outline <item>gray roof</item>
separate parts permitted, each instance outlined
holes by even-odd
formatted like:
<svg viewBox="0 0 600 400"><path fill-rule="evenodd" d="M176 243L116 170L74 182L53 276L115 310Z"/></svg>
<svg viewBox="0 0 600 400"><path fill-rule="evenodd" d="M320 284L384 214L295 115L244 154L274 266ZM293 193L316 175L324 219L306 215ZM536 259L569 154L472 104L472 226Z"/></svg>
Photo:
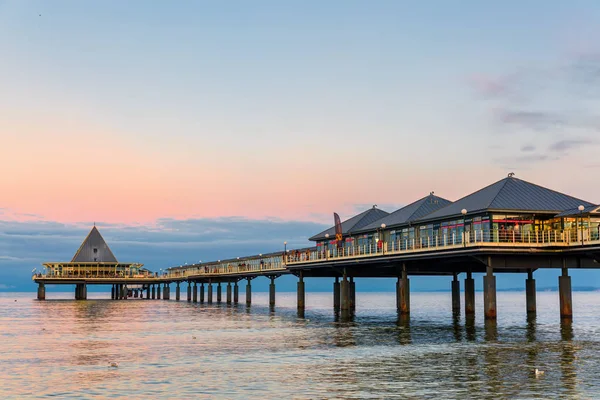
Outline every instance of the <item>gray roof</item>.
<svg viewBox="0 0 600 400"><path fill-rule="evenodd" d="M512 176L510 176L499 181L458 200L445 207L422 218L421 221L437 219L461 215L461 210L466 209L469 214L486 210L505 211L532 211L558 213L568 209L576 208L580 205L589 206L593 205L592 203L521 180Z"/></svg>
<svg viewBox="0 0 600 400"><path fill-rule="evenodd" d="M436 196L432 192L427 196L420 199L366 226L359 230L365 232L375 230L380 227L382 223L385 223L387 228L397 226L411 222L421 218L435 211L452 203L452 202L446 199Z"/></svg>
<svg viewBox="0 0 600 400"><path fill-rule="evenodd" d="M94 226L89 233L74 256L71 262L108 262L117 263L117 260L96 227ZM93 252L95 248L96 252Z"/></svg>
<svg viewBox="0 0 600 400"><path fill-rule="evenodd" d="M388 212L378 209L374 205L374 207L363 212L347 220L342 222L342 232L344 236L348 235L380 219L388 215ZM335 226L330 228L308 239L313 241L326 240L325 234L329 234L331 239L335 239Z"/></svg>
<svg viewBox="0 0 600 400"><path fill-rule="evenodd" d="M566 210L556 216L559 217L577 217L581 214L593 214L600 213L600 205L593 205L589 206L584 206L584 210L580 212L578 208L573 208Z"/></svg>

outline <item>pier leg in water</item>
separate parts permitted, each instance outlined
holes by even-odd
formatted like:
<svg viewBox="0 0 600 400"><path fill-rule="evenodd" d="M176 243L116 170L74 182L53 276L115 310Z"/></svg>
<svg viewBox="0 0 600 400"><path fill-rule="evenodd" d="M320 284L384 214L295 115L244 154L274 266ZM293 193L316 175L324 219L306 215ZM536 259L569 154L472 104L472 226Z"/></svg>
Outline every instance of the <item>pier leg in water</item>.
<svg viewBox="0 0 600 400"><path fill-rule="evenodd" d="M213 287L211 282L208 283L207 298L208 296L207 301L210 304L212 304L213 300Z"/></svg>
<svg viewBox="0 0 600 400"><path fill-rule="evenodd" d="M156 299L156 288L154 284L152 284L151 287L151 299Z"/></svg>
<svg viewBox="0 0 600 400"><path fill-rule="evenodd" d="M474 280L470 271L468 271L467 276L464 283L465 285L465 315L475 315L475 295Z"/></svg>
<svg viewBox="0 0 600 400"><path fill-rule="evenodd" d="M495 320L497 316L496 303L496 279L493 274L493 270L491 262L491 257L488 257L488 262L486 270L486 274L483 279L484 291L484 309L485 319Z"/></svg>
<svg viewBox="0 0 600 400"><path fill-rule="evenodd" d="M134 298L138 298L138 290L136 289L134 289L134 296L133 296Z"/></svg>
<svg viewBox="0 0 600 400"><path fill-rule="evenodd" d="M198 289L197 282L194 282L193 287L193 302L196 303L197 303L198 299Z"/></svg>
<svg viewBox="0 0 600 400"><path fill-rule="evenodd" d="M226 294L226 302L227 304L231 304L232 302L232 289L231 282L228 281L227 283Z"/></svg>
<svg viewBox="0 0 600 400"><path fill-rule="evenodd" d="M159 301L161 298L161 284L157 284L156 291L157 297L156 297Z"/></svg>
<svg viewBox="0 0 600 400"><path fill-rule="evenodd" d="M114 300L115 298L115 285L111 285L111 299Z"/></svg>
<svg viewBox="0 0 600 400"><path fill-rule="evenodd" d="M217 287L217 303L221 303L222 301L222 291L221 282L218 282Z"/></svg>
<svg viewBox="0 0 600 400"><path fill-rule="evenodd" d="M86 284L82 284L82 298L83 300L87 300L87 286Z"/></svg>
<svg viewBox="0 0 600 400"><path fill-rule="evenodd" d="M340 297L341 309L342 313L348 313L350 305L349 298L349 283L345 270L344 271L343 278L340 285Z"/></svg>
<svg viewBox="0 0 600 400"><path fill-rule="evenodd" d="M38 286L37 299L40 300L45 300L45 284L43 283L39 283Z"/></svg>
<svg viewBox="0 0 600 400"><path fill-rule="evenodd" d="M353 277L349 277L349 305L350 309L354 311L356 308L356 288L355 283Z"/></svg>
<svg viewBox="0 0 600 400"><path fill-rule="evenodd" d="M270 307L274 307L275 305L275 301L276 297L275 296L276 294L275 289L276 291L275 284L275 277L273 276L270 277L271 282L269 286L269 303Z"/></svg>
<svg viewBox="0 0 600 400"><path fill-rule="evenodd" d="M303 278L303 273L304 272L300 271L299 278L299 280L297 284L297 307L298 311L303 313L303 312L305 308L305 286Z"/></svg>
<svg viewBox="0 0 600 400"><path fill-rule="evenodd" d="M246 295L246 304L247 306L251 305L251 295L252 297L251 288L251 278L247 278Z"/></svg>
<svg viewBox="0 0 600 400"><path fill-rule="evenodd" d="M80 298L80 288L79 284L76 284L75 287L75 300L79 300Z"/></svg>
<svg viewBox="0 0 600 400"><path fill-rule="evenodd" d="M150 285L147 285L146 290L147 294L146 292L146 298L149 299L151 298L151 292Z"/></svg>
<svg viewBox="0 0 600 400"><path fill-rule="evenodd" d="M528 277L526 280L526 300L527 316L531 316L536 314L536 288L535 279L533 279L533 271L531 268L528 272Z"/></svg>
<svg viewBox="0 0 600 400"><path fill-rule="evenodd" d="M187 292L187 302L191 302L192 298L191 300L191 283L192 282L188 281Z"/></svg>
<svg viewBox="0 0 600 400"><path fill-rule="evenodd" d="M176 301L180 301L180 282L176 282Z"/></svg>
<svg viewBox="0 0 600 400"><path fill-rule="evenodd" d="M239 286L237 280L234 284L234 304L238 304L239 300Z"/></svg>
<svg viewBox="0 0 600 400"><path fill-rule="evenodd" d="M565 265L563 260L562 274L559 278L559 288L560 310L560 315L561 319L572 319L573 314L572 311L572 301L571 282L571 278L568 274L568 270Z"/></svg>
<svg viewBox="0 0 600 400"><path fill-rule="evenodd" d="M203 281L200 286L200 303L204 303L205 301L205 287Z"/></svg>
<svg viewBox="0 0 600 400"><path fill-rule="evenodd" d="M451 287L452 289L452 310L453 314L459 314L460 312L460 283L458 279L457 272L453 273L453 279Z"/></svg>
<svg viewBox="0 0 600 400"><path fill-rule="evenodd" d="M399 290L398 290L400 305L399 310L400 314L410 314L410 282L408 277L406 265L403 263L402 272L402 276L399 282Z"/></svg>
<svg viewBox="0 0 600 400"><path fill-rule="evenodd" d="M339 312L340 308L340 287L339 278L335 276L335 281L333 285L333 304L334 310L335 312Z"/></svg>
<svg viewBox="0 0 600 400"><path fill-rule="evenodd" d="M126 300L128 299L128 288L127 284L122 285L124 286L124 291L123 289L124 295L123 299Z"/></svg>

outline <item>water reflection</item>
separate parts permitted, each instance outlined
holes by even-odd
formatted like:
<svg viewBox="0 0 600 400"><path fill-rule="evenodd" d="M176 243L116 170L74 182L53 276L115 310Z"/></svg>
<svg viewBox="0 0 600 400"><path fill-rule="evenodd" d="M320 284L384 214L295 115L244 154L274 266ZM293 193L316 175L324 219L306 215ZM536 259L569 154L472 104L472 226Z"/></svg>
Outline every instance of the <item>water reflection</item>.
<svg viewBox="0 0 600 400"><path fill-rule="evenodd" d="M465 324L466 340L469 341L475 341L476 339L475 314L469 314L465 316Z"/></svg>
<svg viewBox="0 0 600 400"><path fill-rule="evenodd" d="M537 319L536 315L532 313L528 313L527 316L526 337L527 341L530 342L534 342L536 341L536 337Z"/></svg>
<svg viewBox="0 0 600 400"><path fill-rule="evenodd" d="M460 317L460 313L453 313L452 322L452 326L455 340L458 342L462 341L462 329Z"/></svg>
<svg viewBox="0 0 600 400"><path fill-rule="evenodd" d="M410 319L410 315L404 314L399 313L397 321L398 331L398 342L402 345L409 345L412 341L411 332Z"/></svg>

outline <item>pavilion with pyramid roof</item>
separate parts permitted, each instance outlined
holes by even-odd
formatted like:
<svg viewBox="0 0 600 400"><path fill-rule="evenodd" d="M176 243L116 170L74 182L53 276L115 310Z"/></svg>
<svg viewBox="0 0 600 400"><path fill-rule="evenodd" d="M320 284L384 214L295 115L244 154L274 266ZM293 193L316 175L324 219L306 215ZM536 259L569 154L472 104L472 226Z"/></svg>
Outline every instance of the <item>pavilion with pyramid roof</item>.
<svg viewBox="0 0 600 400"><path fill-rule="evenodd" d="M94 225L72 258L70 262L48 262L42 264L46 272L43 277L45 279L55 279L76 284L76 298L86 298L85 282L97 280L116 280L132 278L145 278L149 276L149 271L142 268L143 264L139 263L123 262L119 262L102 236L95 224Z"/></svg>

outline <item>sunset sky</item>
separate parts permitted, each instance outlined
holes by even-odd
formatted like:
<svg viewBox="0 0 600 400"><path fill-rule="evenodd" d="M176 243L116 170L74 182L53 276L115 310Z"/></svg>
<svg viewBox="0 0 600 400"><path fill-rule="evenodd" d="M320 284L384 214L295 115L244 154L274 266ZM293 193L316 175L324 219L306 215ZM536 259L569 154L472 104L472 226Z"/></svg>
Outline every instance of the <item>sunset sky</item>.
<svg viewBox="0 0 600 400"><path fill-rule="evenodd" d="M515 172L517 177L600 204L600 186L591 178L600 172L598 133L600 129L600 4L596 1L419 2L415 1L177 1L52 1L0 0L0 219L5 242L0 247L0 260L26 258L11 247L7 232L27 226L55 226L88 227L92 220L105 225L115 240L124 228L157 229L163 220L226 221L232 217L244 221L311 224L306 237L331 223L334 210L346 218L375 203L389 212L431 192L452 201ZM273 233L278 244L285 236Z"/></svg>

